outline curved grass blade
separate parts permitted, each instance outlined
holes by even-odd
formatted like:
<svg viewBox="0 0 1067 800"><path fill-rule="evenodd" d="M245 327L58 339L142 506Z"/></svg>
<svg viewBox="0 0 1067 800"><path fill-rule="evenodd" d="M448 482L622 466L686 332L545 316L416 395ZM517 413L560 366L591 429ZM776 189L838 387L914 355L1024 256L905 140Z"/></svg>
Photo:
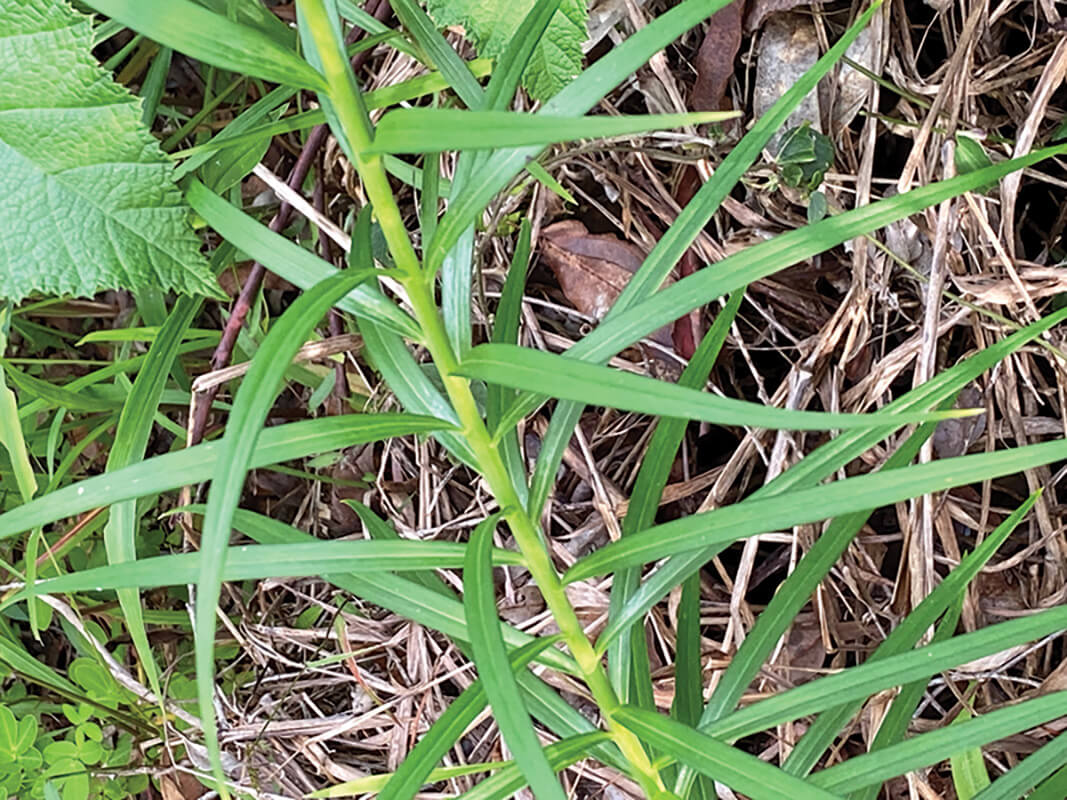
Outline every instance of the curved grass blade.
<svg viewBox="0 0 1067 800"><path fill-rule="evenodd" d="M531 246L531 228L528 220L523 217L517 242L494 318L491 340L496 343L517 344L519 340L520 320ZM519 444L518 431L514 429L497 431L499 421L504 409L516 394L512 391L496 384L487 384L486 423L489 430L496 433L500 443L501 454L512 475L520 476L514 483L517 494L521 502L527 502L528 488L525 479L526 467Z"/></svg>
<svg viewBox="0 0 1067 800"><path fill-rule="evenodd" d="M446 710L435 722L401 764L379 793L379 800L410 800L427 781L435 766L477 718L487 703L484 681L480 679L473 683L457 698L451 702ZM558 637L545 637L515 650L510 654L509 667L513 672L523 669L543 650L558 641Z"/></svg>
<svg viewBox="0 0 1067 800"><path fill-rule="evenodd" d="M700 730L721 740L734 740L823 709L865 698L875 693L976 660L1046 636L1067 630L1067 607L1056 607L1028 616L997 624L941 642L873 662L868 662L816 680L745 707Z"/></svg>
<svg viewBox="0 0 1067 800"><path fill-rule="evenodd" d="M610 572L621 567L644 564L674 553L702 549L708 545L821 520L838 515L873 509L915 496L1021 471L1064 458L1067 454L1067 442L1055 441L992 453L976 454L846 479L778 496L745 502L662 524L605 546L576 563L563 577L566 583Z"/></svg>
<svg viewBox="0 0 1067 800"><path fill-rule="evenodd" d="M374 141L366 153L414 154L452 150L491 150L535 145L540 146L567 141L621 136L721 121L739 116L736 112L699 112L626 116L584 116L570 117L502 111L470 111L440 108L407 108L388 111L375 129Z"/></svg>
<svg viewBox="0 0 1067 800"><path fill-rule="evenodd" d="M34 528L55 522L101 506L158 493L211 479L223 448L220 442L212 442L144 460L137 464L64 487L0 515L0 540ZM449 428L450 423L433 418L404 414L385 413L372 415L348 415L309 420L268 428L260 434L249 466L253 469L338 449L406 435L429 433Z"/></svg>
<svg viewBox="0 0 1067 800"><path fill-rule="evenodd" d="M1037 789L1030 796L1030 800L1055 800L1067 796L1067 747L1067 734L1062 733L1028 756L1020 763L999 777L972 798L972 800L1018 800L1032 787L1049 778L1048 782ZM1058 789L1050 790L1043 787L1059 783ZM1059 770L1058 777L1048 778Z"/></svg>
<svg viewBox="0 0 1067 800"><path fill-rule="evenodd" d="M474 224L466 229L447 253L441 264L441 307L446 329L454 351L461 360L469 350L472 342L471 300L474 259ZM520 25L502 57L498 60L485 95L473 109L504 110L509 106L527 62L559 4L559 0L539 0ZM450 192L451 200L462 198L467 185L488 156L479 150L460 154ZM517 482L516 490L522 499L526 494L525 482ZM436 234L437 221L435 216L434 229ZM422 241L432 241L431 235Z"/></svg>
<svg viewBox="0 0 1067 800"><path fill-rule="evenodd" d="M528 709L538 720L557 735L565 737L594 731L592 724L538 677L525 670L518 670L517 675ZM437 592L457 608L462 632L456 639L458 648L466 657L471 658L461 604L457 603L455 593L434 572L407 573L401 580L413 578L432 591ZM373 538L392 540L399 538L395 531L383 520L363 505L350 500L348 504L355 509L367 527L368 534ZM625 770L625 765L613 743L609 741L595 745L593 754L603 763ZM550 650L537 656L544 662L557 658L556 669L561 662L563 671L573 674L577 667L561 653ZM502 623L505 638L511 647L526 647L520 635ZM398 607L377 603L397 613L404 614ZM421 622L429 627L436 628L432 623ZM531 641L527 636L526 643Z"/></svg>
<svg viewBox="0 0 1067 800"><path fill-rule="evenodd" d="M912 648L940 615L962 596L969 584L1029 512L1042 493L1035 492L992 532L974 551L963 558L958 566L897 626L868 659L868 663L905 652ZM782 767L793 774L803 775L807 773L831 744L835 736L858 710L859 703L841 705L823 712L809 728L786 760ZM912 714L904 712L907 701L898 696L870 747L872 752L890 743L904 734Z"/></svg>
<svg viewBox="0 0 1067 800"><path fill-rule="evenodd" d="M143 460L161 397L180 345L201 306L200 301L189 297L180 297L158 333L134 382L119 418L107 463L107 471L111 472ZM136 560L136 542L139 518L136 499L113 504L103 535L109 564L119 564ZM139 593L124 588L116 594L135 649L154 692L160 696L159 673L146 632Z"/></svg>
<svg viewBox="0 0 1067 800"><path fill-rule="evenodd" d="M813 786L802 779L789 775L752 755L699 732L690 726L653 712L631 706L624 706L616 712L616 719L647 743L714 780L755 800L779 800L786 797L795 800L841 800L842 796Z"/></svg>
<svg viewBox="0 0 1067 800"><path fill-rule="evenodd" d="M263 264L274 273L300 288L307 289L337 271L334 267L293 242L271 231L220 197L195 179L190 181L186 195L188 203L225 239L247 255ZM421 337L414 321L372 286L359 286L336 303L337 307L355 315L360 319L371 319L408 338L418 341Z"/></svg>
<svg viewBox="0 0 1067 800"><path fill-rule="evenodd" d="M783 234L727 257L710 269L699 270L602 323L588 335L566 351L563 357L579 361L597 363L604 361L645 336L711 301L858 236L879 228L954 196L975 189L982 181L996 180L1012 172L1067 152L1067 144L1045 149L965 175L934 183L821 221ZM509 421L521 419L537 408L544 399L539 395L525 394L515 403L506 416Z"/></svg>
<svg viewBox="0 0 1067 800"><path fill-rule="evenodd" d="M326 87L325 79L293 51L257 29L237 23L188 0L87 0L87 5L162 44L205 62L236 73L251 75L280 84L323 91Z"/></svg>
<svg viewBox="0 0 1067 800"><path fill-rule="evenodd" d="M464 609L476 666L496 722L519 767L537 798L566 800L566 796L542 747L510 666L506 646L501 636L492 575L491 551L492 535L501 516L497 513L480 523L472 534L464 570Z"/></svg>
<svg viewBox="0 0 1067 800"><path fill-rule="evenodd" d="M560 0L537 0L520 24L504 52L498 60L492 76L486 89L484 108L491 110L503 110L509 106L519 85L522 75L560 4Z"/></svg>
<svg viewBox="0 0 1067 800"><path fill-rule="evenodd" d="M985 766L981 746L968 749L952 754L949 758L950 770L958 800L972 800L976 794L991 783ZM965 706L950 725L960 725L965 721L973 718L973 714Z"/></svg>
<svg viewBox="0 0 1067 800"><path fill-rule="evenodd" d="M968 749L978 747L1021 732L1067 714L1067 690L1032 699L930 732L917 735L905 741L874 753L865 754L813 774L807 780L812 784L833 791L848 791L879 784L888 779L939 762Z"/></svg>
<svg viewBox="0 0 1067 800"><path fill-rule="evenodd" d="M887 405L882 412L926 407L942 402L1011 353L1067 318L1067 309L1061 309L969 357ZM866 451L882 437L881 432L844 432L806 456L743 502L748 502L782 493L797 487L811 486L829 476ZM716 545L697 552L670 557L645 579L619 615L611 621L598 639L598 651L602 652L637 619L642 616L672 588L717 555L724 545Z"/></svg>
<svg viewBox="0 0 1067 800"><path fill-rule="evenodd" d="M310 576L332 571L356 573L380 571L412 571L463 567L466 545L452 542L351 540L347 541L315 541L289 544L226 547L221 575L223 581ZM39 595L184 585L195 582L205 557L200 551L144 558L132 563L101 566L38 581L10 599L8 603ZM494 549L491 553L492 562L501 565L521 566L523 560L512 551ZM238 511L234 520L244 512Z"/></svg>
<svg viewBox="0 0 1067 800"><path fill-rule="evenodd" d="M220 455L209 491L201 539L201 550L204 554L197 584L194 634L197 693L205 740L214 776L223 800L227 800L213 701L215 614L221 588L223 568L235 510L240 502L246 476L252 461L256 440L279 391L286 368L312 329L332 306L356 287L373 276L371 270L353 270L333 274L300 296L275 323L261 344L237 393L222 442Z"/></svg>
<svg viewBox="0 0 1067 800"><path fill-rule="evenodd" d="M552 769L558 772L570 766L595 752L596 748L610 740L607 733L598 731L572 736L544 747L544 753ZM456 800L505 800L527 785L519 767L513 764L502 769L472 789L459 796Z"/></svg>
<svg viewBox="0 0 1067 800"><path fill-rule="evenodd" d="M761 404L713 395L699 390L608 367L584 363L548 352L512 345L488 343L475 347L455 370L456 374L555 397L657 416L706 421L718 424L801 430L894 428L900 425L970 415L970 410L890 415L879 413L861 415L800 411L765 406ZM509 415L500 424L504 428L517 421Z"/></svg>

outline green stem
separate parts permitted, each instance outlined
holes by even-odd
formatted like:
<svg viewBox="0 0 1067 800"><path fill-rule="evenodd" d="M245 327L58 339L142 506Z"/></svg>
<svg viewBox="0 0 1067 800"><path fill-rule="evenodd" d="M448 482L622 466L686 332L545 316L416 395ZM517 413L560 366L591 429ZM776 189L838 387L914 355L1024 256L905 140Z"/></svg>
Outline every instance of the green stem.
<svg viewBox="0 0 1067 800"><path fill-rule="evenodd" d="M373 137L370 124L352 74L335 39L331 22L321 0L298 0L320 59L340 126L355 157L356 166L388 246L400 272L414 316L423 334L423 341L444 382L444 386L480 470L503 513L525 562L581 671L587 685L605 720L612 738L632 768L634 777L650 797L664 796L664 785L635 734L614 721L614 713L620 704L601 661L584 632L537 528L519 499L503 459L478 410L468 380L454 374L458 364L434 298L434 278L422 270L393 195L380 156L364 154Z"/></svg>

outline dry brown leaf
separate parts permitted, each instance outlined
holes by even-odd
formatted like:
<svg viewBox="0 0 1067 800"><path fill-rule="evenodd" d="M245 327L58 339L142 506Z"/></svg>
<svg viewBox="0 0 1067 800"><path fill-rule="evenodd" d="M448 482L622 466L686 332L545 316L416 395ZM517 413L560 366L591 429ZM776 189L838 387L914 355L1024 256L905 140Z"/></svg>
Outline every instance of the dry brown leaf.
<svg viewBox="0 0 1067 800"><path fill-rule="evenodd" d="M729 80L733 74L735 59L740 48L742 36L742 17L745 3L741 0L735 0L711 16L704 39L694 59L697 77L691 91L689 105L691 110L718 111L725 96Z"/></svg>
<svg viewBox="0 0 1067 800"><path fill-rule="evenodd" d="M646 256L641 249L610 234L591 234L584 224L576 220L567 220L551 224L543 230L540 242L541 258L553 271L566 298L576 310L599 321L606 315ZM666 347L671 347L670 329L663 328L649 337Z"/></svg>
<svg viewBox="0 0 1067 800"><path fill-rule="evenodd" d="M605 316L644 259L644 253L634 245L609 234L593 234L579 221L567 220L550 225L543 230L541 240L541 257L554 273L567 300L579 311L599 321Z"/></svg>

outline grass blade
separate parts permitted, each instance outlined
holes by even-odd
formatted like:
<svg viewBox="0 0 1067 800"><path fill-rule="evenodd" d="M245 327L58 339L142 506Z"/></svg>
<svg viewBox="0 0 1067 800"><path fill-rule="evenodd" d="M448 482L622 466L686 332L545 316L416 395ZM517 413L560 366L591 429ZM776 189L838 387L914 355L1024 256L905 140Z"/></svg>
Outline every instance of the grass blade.
<svg viewBox="0 0 1067 800"><path fill-rule="evenodd" d="M861 699L889 688L908 684L919 678L958 666L1067 629L1067 607L1055 607L1029 616L1000 623L938 643L876 661L872 661L808 683L748 706L717 722L700 729L704 732L723 740L735 740L834 705Z"/></svg>
<svg viewBox="0 0 1067 800"><path fill-rule="evenodd" d="M455 542L354 540L350 541L316 541L287 544L227 547L223 558L222 581L309 576L331 571L341 571L356 574L371 571L413 571L444 568L462 569L467 546ZM206 555L196 551L140 559L134 563L118 564L87 569L54 578L39 580L10 601L14 601L37 595L184 585L195 581ZM493 562L500 565L521 565L522 561L513 551L495 550L491 553ZM238 510L234 519L248 513ZM249 522L237 519L238 527Z"/></svg>
<svg viewBox="0 0 1067 800"><path fill-rule="evenodd" d="M836 518L816 540L775 594L759 616L718 683L702 716L702 721L708 725L731 711L800 610L870 516L870 512L865 510ZM879 473L903 467L911 463L933 431L934 425L924 425L917 431L885 462Z"/></svg>
<svg viewBox="0 0 1067 800"><path fill-rule="evenodd" d="M898 470L849 478L783 495L736 504L653 527L623 540L611 543L576 563L564 576L566 583L659 559L665 555L704 548L710 544L822 520L837 515L873 509L923 494L1017 472L1064 458L1067 453L1067 442L1053 441L992 453L976 454L911 466L906 470Z"/></svg>
<svg viewBox="0 0 1067 800"><path fill-rule="evenodd" d="M428 587L407 577L382 573L351 574L328 572L321 578L366 601L465 643L470 639L462 604L452 597L445 595L438 589ZM266 545L317 541L311 535L268 517L239 511L234 519L235 528L258 543ZM578 674L577 665L565 653L550 647L537 656L539 662L568 674ZM502 636L509 647L518 648L535 641L534 637L520 632L505 623L501 623Z"/></svg>
<svg viewBox="0 0 1067 800"><path fill-rule="evenodd" d="M1058 770L1058 777L1051 778L1030 795L1031 800L1058 800L1067 795L1067 767L1062 767L1067 761L1067 734L1061 733L975 795L972 800L1018 800L1032 787L1044 780Z"/></svg>
<svg viewBox="0 0 1067 800"><path fill-rule="evenodd" d="M0 515L0 540L101 506L159 493L210 479L220 459L221 443L213 442L154 457L122 469L92 477L60 489ZM434 418L391 413L370 415L348 415L303 421L265 429L259 436L250 464L253 469L338 449L405 435L428 433L448 428L449 423Z"/></svg>
<svg viewBox="0 0 1067 800"><path fill-rule="evenodd" d="M671 44L682 34L728 4L728 0L687 0L678 6L662 14L607 53L547 102L540 113L550 116L575 116L586 114L609 92L648 61L654 54ZM541 148L527 147L504 152L486 162L478 172L479 180L452 203L443 218L429 250L431 255L425 266L431 274L436 274L444 258L467 228L474 224L486 206L523 168L528 160L536 157Z"/></svg>
<svg viewBox="0 0 1067 800"><path fill-rule="evenodd" d="M391 5L398 18L459 97L468 108L476 109L481 108L484 101L484 91L472 74L467 64L459 56L438 30L426 12L413 0L394 0ZM438 148L438 152L442 150L452 148Z"/></svg>
<svg viewBox="0 0 1067 800"><path fill-rule="evenodd" d="M868 23L879 4L875 3L846 31L835 45L821 58L784 94L727 155L710 180L704 183L657 243L608 313L606 321L652 295L718 209L724 199L760 155L772 136L779 130L793 110L831 68ZM539 457L532 486L531 509L538 514L546 499L551 479L555 475L567 443L580 415L580 408L571 403L561 403L555 411Z"/></svg>
<svg viewBox="0 0 1067 800"><path fill-rule="evenodd" d="M464 569L464 609L476 666L501 734L536 797L559 800L566 800L566 795L558 781L541 745L510 666L506 647L500 632L490 556L492 536L501 515L497 514L481 522L473 532Z"/></svg>
<svg viewBox="0 0 1067 800"><path fill-rule="evenodd" d="M658 421L634 485L621 529L623 538L653 525L658 507L679 447L688 425L687 421L675 418L663 418ZM687 706L697 699L696 717L678 717L685 723L695 723L702 703L702 687L699 677L699 612L694 616L692 589L687 596L683 589L683 601L679 611L678 651L676 666L676 688L680 704ZM650 686L651 678L647 676L648 654L644 626L635 622L629 636L618 637L608 655L609 676L623 701L645 706L636 702L637 692L632 697L629 690ZM744 291L734 293L720 312L678 380L678 385L696 390L703 387L724 343L744 297ZM611 590L609 621L617 619L638 586L640 576L636 568L617 572Z"/></svg>
<svg viewBox="0 0 1067 800"><path fill-rule="evenodd" d="M906 741L881 750L852 758L842 763L813 774L809 779L812 784L834 791L847 791L878 784L888 779L941 761L970 748L978 747L1042 724L1067 713L1067 691L1061 691L1030 700L927 733L920 734Z"/></svg>
<svg viewBox="0 0 1067 800"><path fill-rule="evenodd" d="M861 415L800 411L765 406L761 404L716 396L699 390L608 367L584 363L555 354L518 346L490 343L475 347L456 369L456 374L555 397L657 416L706 421L718 424L802 430L894 428L900 425L970 415L970 410L929 413L907 412L892 416L882 413ZM517 420L509 412L500 423L507 428Z"/></svg>
<svg viewBox="0 0 1067 800"><path fill-rule="evenodd" d="M677 114L569 117L501 111L471 111L437 108L410 108L388 111L376 127L373 143L366 153L414 154L450 150L491 150L535 145L540 146L573 140L612 137L721 121L737 117L737 112L696 112Z"/></svg>
<svg viewBox="0 0 1067 800"><path fill-rule="evenodd" d="M599 731L575 735L549 745L544 749L545 756L554 772L562 770L586 757L609 739L608 734ZM469 791L459 796L458 800L507 800L526 785L525 778L516 764L502 769Z"/></svg>
<svg viewBox="0 0 1067 800"><path fill-rule="evenodd" d="M209 492L201 539L201 550L204 554L197 583L194 636L197 694L205 741L220 794L227 800L213 704L215 617L222 581L222 571L235 510L240 502L246 476L252 461L256 440L278 393L287 366L314 326L335 303L374 274L367 270L354 270L334 274L300 296L275 323L260 346L234 401Z"/></svg>
<svg viewBox="0 0 1067 800"><path fill-rule="evenodd" d="M788 232L727 257L710 269L699 270L604 322L564 353L565 358L594 363L605 361L626 347L706 303L856 237L908 216L920 210L975 188L984 181L994 180L1048 158L1067 153L1067 144L1045 149L965 175L935 183L825 219L818 223ZM542 401L540 397L526 394L509 410L508 419L521 418L535 409Z"/></svg>
<svg viewBox="0 0 1067 800"><path fill-rule="evenodd" d="M143 460L161 397L184 335L201 307L200 301L189 297L181 297L159 331L134 382L120 415L107 464L108 473ZM136 543L139 519L136 500L131 499L112 506L104 532L104 542L109 564L119 564L136 560ZM159 674L146 633L139 594L135 591L124 588L117 595L135 649L154 692L160 695Z"/></svg>
<svg viewBox="0 0 1067 800"><path fill-rule="evenodd" d="M560 0L538 0L520 24L497 63L486 90L484 108L491 110L504 110L511 102L518 88L522 75L560 4Z"/></svg>
<svg viewBox="0 0 1067 800"><path fill-rule="evenodd" d="M697 731L692 727L653 712L626 705L617 712L617 719L646 742L706 776L756 800L779 800L786 797L795 800L839 800L841 796L813 786L803 780L787 774L754 756Z"/></svg>
<svg viewBox="0 0 1067 800"><path fill-rule="evenodd" d="M322 76L293 51L257 29L238 23L187 0L88 0L87 5L158 42L195 58L233 72L250 75L284 85L323 91L327 87Z"/></svg>
<svg viewBox="0 0 1067 800"><path fill-rule="evenodd" d="M1033 494L986 538L974 551L963 558L958 566L897 626L868 659L868 663L909 651L919 641L924 633L945 610L962 595L968 585L1029 512L1040 495L1039 491ZM784 764L784 768L794 774L806 774L830 745L838 732L858 709L857 703L839 705L822 713L800 740ZM902 714L896 729L884 722L871 747L872 751L893 741L895 736L903 735L909 715Z"/></svg>
<svg viewBox="0 0 1067 800"><path fill-rule="evenodd" d="M990 780L985 766L981 746L967 749L954 754L949 757L950 769L958 800L972 800L977 793L990 784ZM950 725L961 725L964 721L974 718L968 708L963 708Z"/></svg>

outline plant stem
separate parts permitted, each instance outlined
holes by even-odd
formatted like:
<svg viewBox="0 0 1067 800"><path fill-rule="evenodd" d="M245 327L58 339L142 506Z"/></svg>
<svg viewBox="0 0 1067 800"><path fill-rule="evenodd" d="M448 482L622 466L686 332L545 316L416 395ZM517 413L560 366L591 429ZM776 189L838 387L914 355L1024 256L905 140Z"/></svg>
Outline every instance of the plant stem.
<svg viewBox="0 0 1067 800"><path fill-rule="evenodd" d="M322 0L298 0L321 62L339 122L356 161L356 166L392 256L404 276L401 280L423 335L423 341L442 378L447 393L482 474L502 510L525 562L581 671L585 681L606 722L612 738L632 768L633 776L651 798L664 793L664 785L635 734L614 721L614 713L620 704L599 657L586 636L541 537L515 491L513 481L477 407L468 380L454 374L458 364L434 298L434 276L422 271L391 189L381 157L363 153L373 138L370 124L353 76L337 44Z"/></svg>

